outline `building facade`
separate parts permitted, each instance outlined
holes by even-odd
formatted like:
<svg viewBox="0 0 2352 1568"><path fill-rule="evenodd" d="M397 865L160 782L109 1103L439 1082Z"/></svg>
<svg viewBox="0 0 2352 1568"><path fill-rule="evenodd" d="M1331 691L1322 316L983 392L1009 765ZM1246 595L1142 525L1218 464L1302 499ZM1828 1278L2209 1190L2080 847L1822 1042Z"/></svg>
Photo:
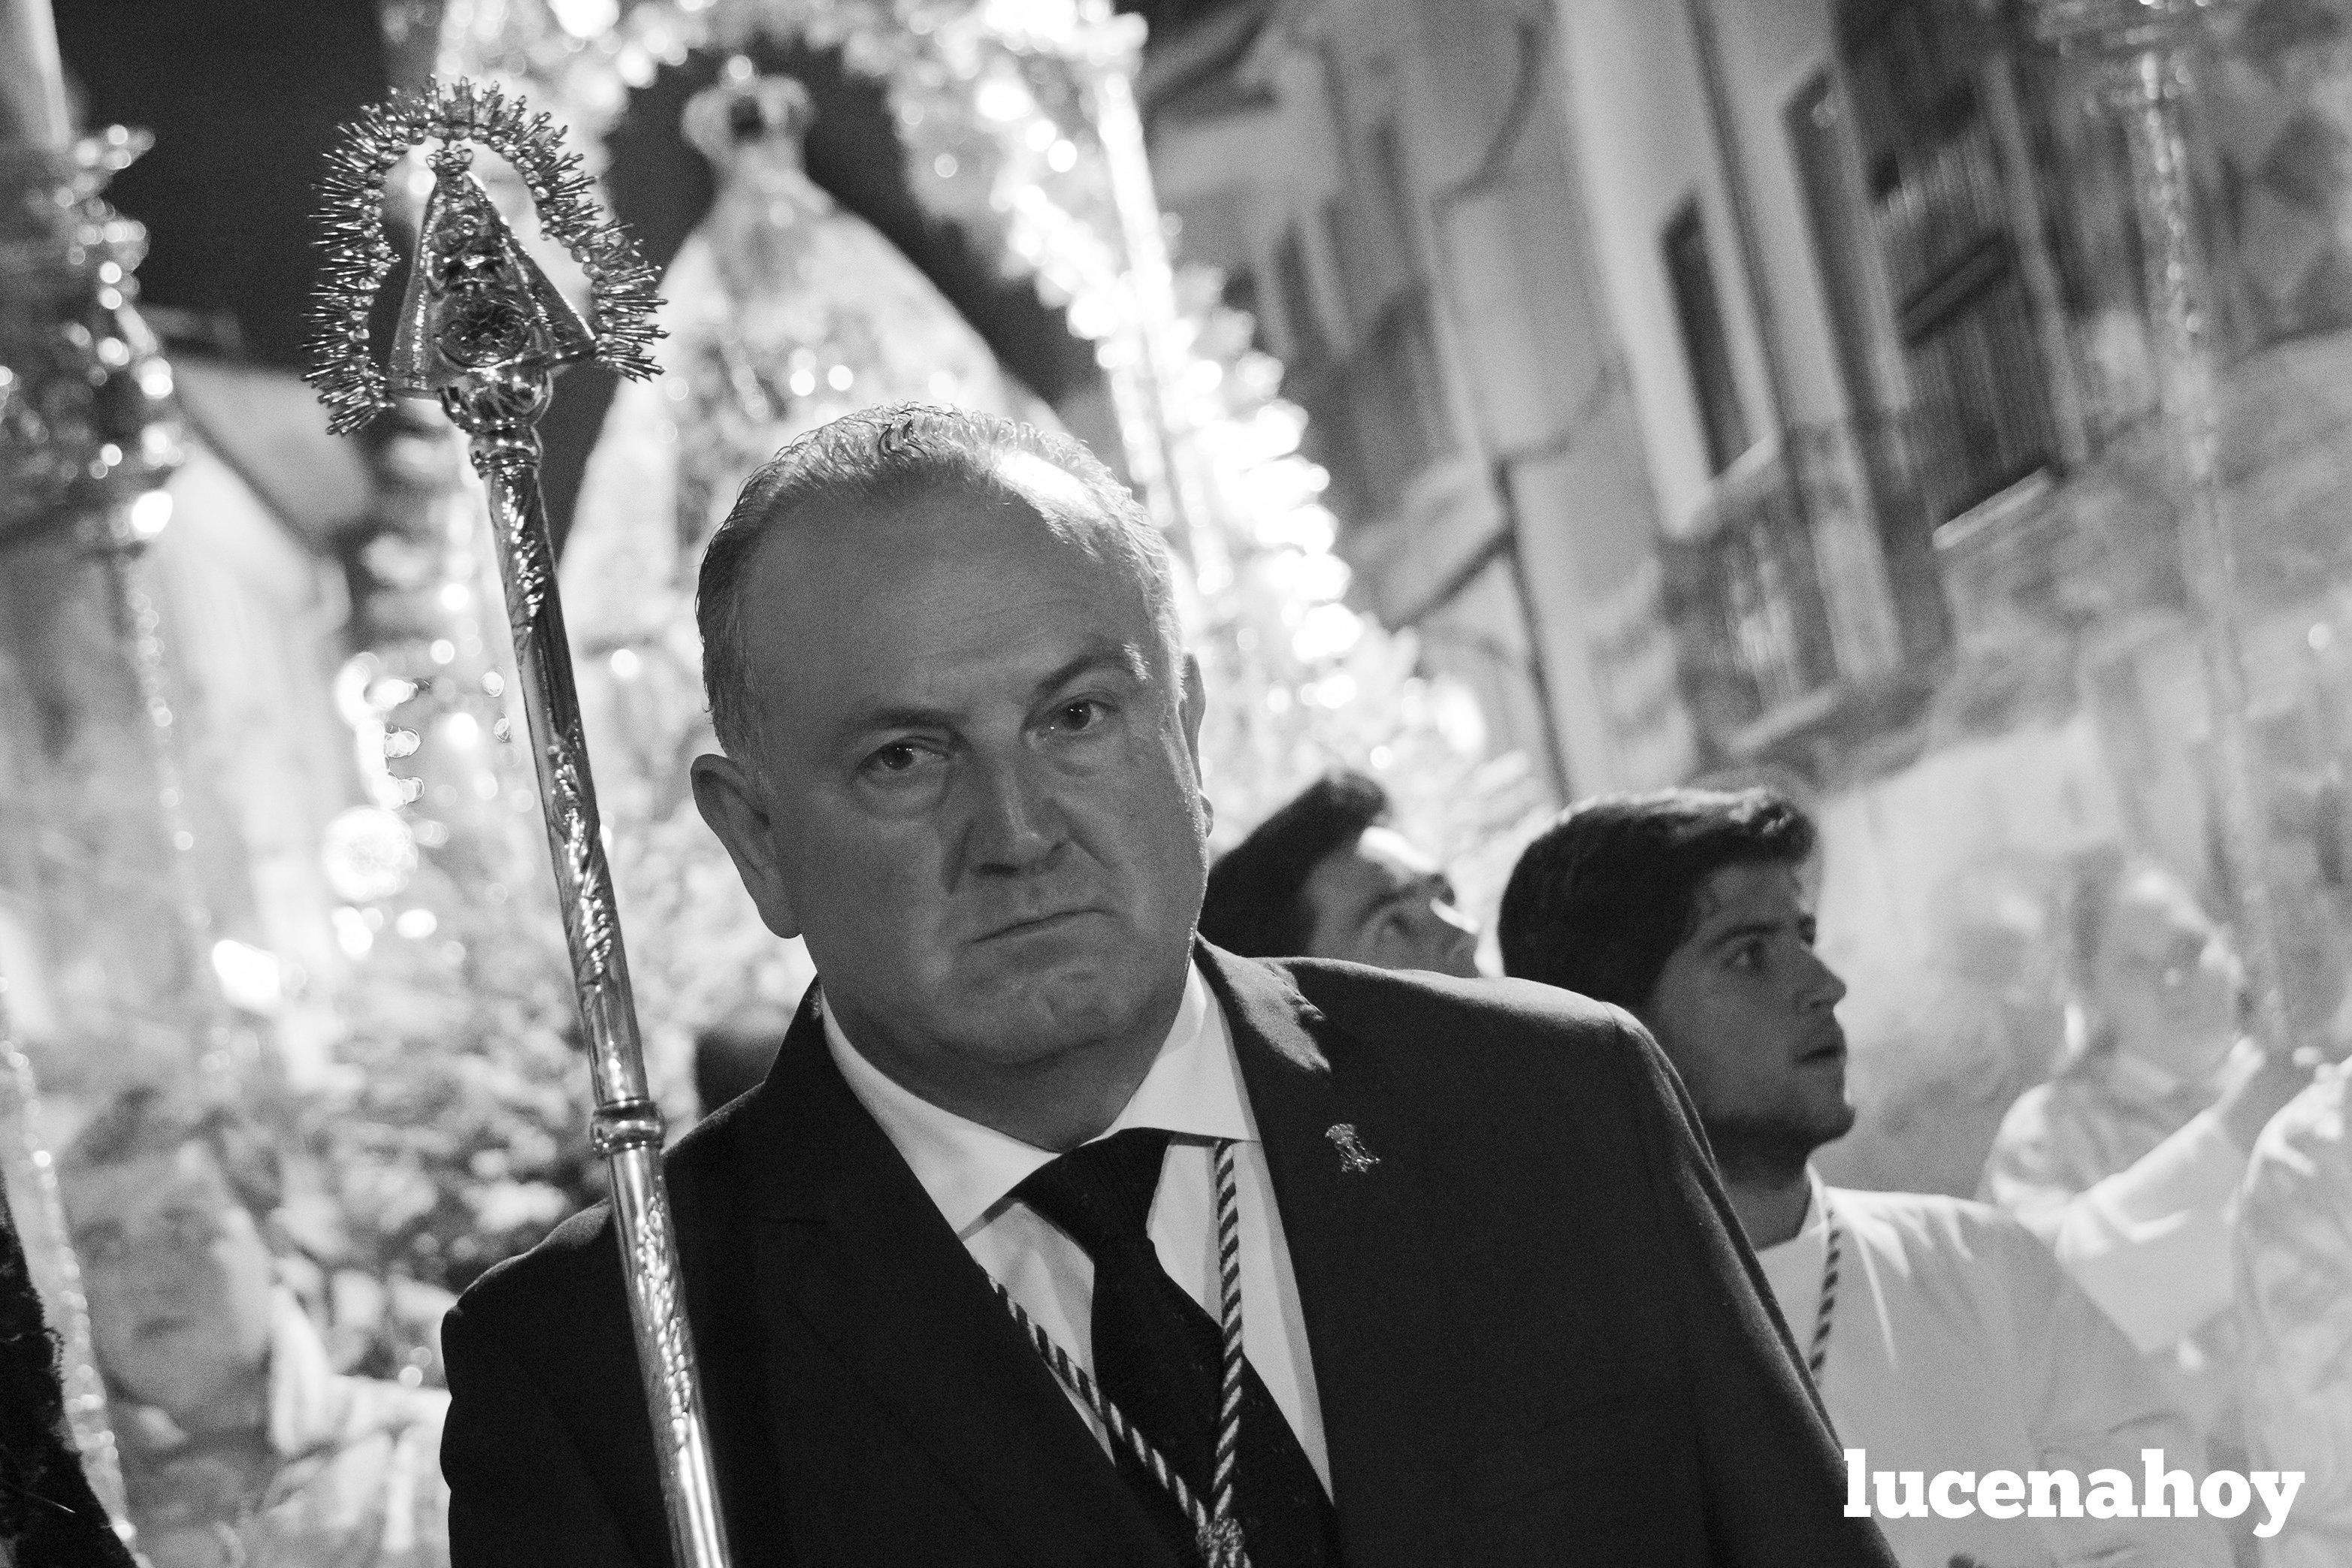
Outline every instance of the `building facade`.
<svg viewBox="0 0 2352 1568"><path fill-rule="evenodd" d="M1150 76L1155 160L1191 257L1224 267L1314 420L1360 601L1480 691L1508 743L1551 757L1564 798L1695 779L1774 779L1808 799L1828 827L1822 942L1853 983L1858 1074L1889 1148L1855 1141L1853 1176L1963 1188L1973 1181L1972 1130L1940 1152L1890 1154L1912 1108L1967 1080L2032 1082L2055 1041L1986 1045L1985 1010L2052 1016L2049 909L2073 860L2105 846L2167 860L2226 909L2206 674L2178 522L2191 505L2216 506L2235 549L2273 878L2286 911L2288 988L2299 1028L2323 1028L2341 999L2347 861L2341 825L2350 529L2335 497L2352 471L2352 408L2339 367L2352 353L2352 27L2333 0L2260 0L2217 21L2173 64L2197 305L2211 355L2178 381L2218 433L2218 476L2191 486L2160 396L2169 369L2145 240L2157 190L2091 57L2055 43L2039 6L1969 0L1278 0L1229 7L1156 45Z"/></svg>
<svg viewBox="0 0 2352 1568"><path fill-rule="evenodd" d="M1233 8L1155 48L1145 82L1161 202L1183 222L1183 256L1224 268L1310 417L1310 451L1327 468L1360 602L1391 626L1413 628L1428 663L1478 692L1499 739L1547 762L1562 795L1670 781L1693 765L1693 737L1661 617L1657 511L1633 387L1598 270L1560 91L1554 23L1541 5L1481 4L1443 8L1384 0L1340 0L1336 5Z"/></svg>

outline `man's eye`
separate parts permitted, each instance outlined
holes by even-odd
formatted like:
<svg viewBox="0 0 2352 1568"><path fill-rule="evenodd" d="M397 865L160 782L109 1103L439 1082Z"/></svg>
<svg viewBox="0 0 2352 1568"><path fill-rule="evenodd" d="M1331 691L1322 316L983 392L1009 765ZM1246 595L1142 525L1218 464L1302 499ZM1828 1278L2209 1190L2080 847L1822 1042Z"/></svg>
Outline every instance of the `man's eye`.
<svg viewBox="0 0 2352 1568"><path fill-rule="evenodd" d="M1727 961L1729 967L1747 972L1759 971L1764 966L1766 955L1762 942L1751 940L1739 943L1732 948Z"/></svg>
<svg viewBox="0 0 2352 1568"><path fill-rule="evenodd" d="M868 758L866 766L868 772L890 778L903 778L916 771L935 756L929 749L911 742L899 742L881 747Z"/></svg>
<svg viewBox="0 0 2352 1568"><path fill-rule="evenodd" d="M1091 697L1064 704L1055 709L1053 716L1056 727L1066 732L1080 732L1098 727L1107 713L1106 706Z"/></svg>

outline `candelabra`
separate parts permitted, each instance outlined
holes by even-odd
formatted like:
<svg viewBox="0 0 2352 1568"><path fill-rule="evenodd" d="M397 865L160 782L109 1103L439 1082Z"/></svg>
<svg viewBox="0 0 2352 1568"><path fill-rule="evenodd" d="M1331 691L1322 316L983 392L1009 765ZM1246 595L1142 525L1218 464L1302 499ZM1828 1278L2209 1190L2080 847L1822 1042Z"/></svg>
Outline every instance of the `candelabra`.
<svg viewBox="0 0 2352 1568"><path fill-rule="evenodd" d="M2293 1050L2267 852L2266 813L2250 723L2237 557L2222 504L2213 341L2215 302L2208 257L2201 254L2182 106L2193 88L2197 47L2235 0L2039 0L2034 21L2043 38L2090 64L2101 103L2122 122L2131 153L2135 214L2143 244L2146 297L2157 339L2159 400L2175 470L2183 576L2195 607L2215 741L2213 778L2221 842L2237 906L2237 925L2260 1037L2273 1050Z"/></svg>
<svg viewBox="0 0 2352 1568"><path fill-rule="evenodd" d="M149 138L119 126L82 140L73 137L47 0L0 2L0 545L13 556L9 570L41 584L19 603L75 608L92 556L104 578L115 654L128 677L152 789L150 830L160 836L178 950L176 1014L194 1017L209 1060L219 1060L225 1022L209 969L208 915L195 876L156 607L145 583L145 549L168 523L172 502L163 486L184 456L170 368L136 309L135 269L145 253L145 231L100 199L106 182L145 151ZM35 1278L46 1286L60 1336L68 1428L93 1490L129 1542L123 1490L77 1267L66 1237L51 1156L41 1142L32 1063L0 1018L0 1166L19 1197L19 1232ZM35 615L36 625L13 627L37 662L74 641L61 622Z"/></svg>

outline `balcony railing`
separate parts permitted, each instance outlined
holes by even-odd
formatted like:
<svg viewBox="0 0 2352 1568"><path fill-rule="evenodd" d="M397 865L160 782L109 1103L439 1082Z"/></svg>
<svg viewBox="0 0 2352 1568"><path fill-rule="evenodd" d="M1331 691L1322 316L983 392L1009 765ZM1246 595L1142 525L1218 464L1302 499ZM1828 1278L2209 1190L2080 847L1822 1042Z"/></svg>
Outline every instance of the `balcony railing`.
<svg viewBox="0 0 2352 1568"><path fill-rule="evenodd" d="M1686 694L1702 733L1721 758L1750 758L1830 716L1847 701L1888 685L1927 641L1903 622L1887 547L1912 530L1908 516L1889 516L1917 505L1899 430L1836 425L1794 429L1778 452L1761 445L1723 475L1692 529L1666 546L1666 610L1675 627Z"/></svg>
<svg viewBox="0 0 2352 1568"><path fill-rule="evenodd" d="M1453 451L1455 444L1442 398L1444 373L1439 361L1431 294L1424 284L1398 292L1366 330L1354 354L1334 364L1295 366L1289 392L1309 413L1309 453L1332 476L1327 502L1345 518L1366 519L1386 516L1399 507L1415 480Z"/></svg>

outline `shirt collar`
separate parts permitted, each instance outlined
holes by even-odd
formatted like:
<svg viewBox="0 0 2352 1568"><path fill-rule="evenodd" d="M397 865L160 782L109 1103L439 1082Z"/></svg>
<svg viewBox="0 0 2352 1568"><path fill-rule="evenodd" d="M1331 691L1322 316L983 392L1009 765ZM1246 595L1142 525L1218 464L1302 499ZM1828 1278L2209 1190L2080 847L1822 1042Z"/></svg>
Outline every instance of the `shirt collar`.
<svg viewBox="0 0 2352 1568"><path fill-rule="evenodd" d="M2086 1080L2113 1104L2143 1114L2178 1123L2210 1104L2218 1096L2218 1084L2228 1081L2232 1071L2244 1071L2244 1060L2258 1051L2253 1040L2241 1038L2221 1065L2201 1080L2183 1080L2159 1066L2113 1045L2098 1053L2095 1061L2085 1065Z"/></svg>
<svg viewBox="0 0 2352 1568"><path fill-rule="evenodd" d="M1806 1171L1808 1186L1808 1206L1798 1231L1787 1239L1771 1247L1756 1249L1759 1257L1781 1254L1784 1249L1825 1251L1830 1218L1828 1188L1809 1161Z"/></svg>
<svg viewBox="0 0 2352 1568"><path fill-rule="evenodd" d="M2177 1095L2185 1087L2182 1081L2166 1070L2120 1048L2115 1048L2107 1065L2106 1076L2111 1088L2126 1099L2146 1103L2160 1102Z"/></svg>
<svg viewBox="0 0 2352 1568"><path fill-rule="evenodd" d="M1801 1238L1825 1237L1831 1221L1827 1186L1809 1161L1807 1167L1809 1196L1806 1214L1799 1232Z"/></svg>
<svg viewBox="0 0 2352 1568"><path fill-rule="evenodd" d="M1056 1157L1054 1151L1041 1149L930 1103L874 1066L850 1041L831 1009L821 1009L828 1050L856 1099L875 1118L957 1235L969 1238L1020 1183ZM1190 967L1180 1011L1143 1082L1102 1137L1134 1128L1153 1128L1203 1140L1255 1141L1229 1030L1196 963Z"/></svg>

